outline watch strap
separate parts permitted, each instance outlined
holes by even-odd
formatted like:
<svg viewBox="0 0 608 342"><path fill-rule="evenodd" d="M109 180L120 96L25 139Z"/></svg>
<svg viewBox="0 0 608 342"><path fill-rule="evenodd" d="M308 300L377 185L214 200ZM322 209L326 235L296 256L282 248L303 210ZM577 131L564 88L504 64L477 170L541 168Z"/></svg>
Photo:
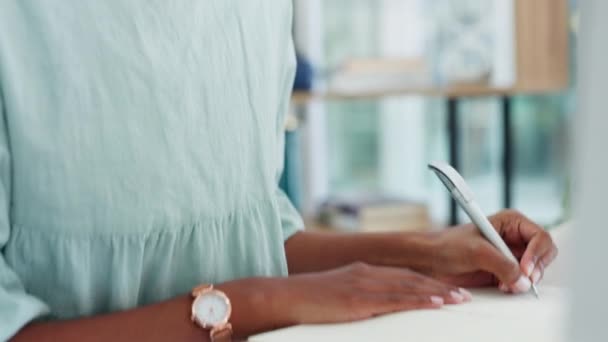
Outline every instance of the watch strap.
<svg viewBox="0 0 608 342"><path fill-rule="evenodd" d="M213 285L211 284L201 284L193 289L191 293L192 297L196 298L197 297L201 294L205 292L207 292L213 290Z"/></svg>
<svg viewBox="0 0 608 342"><path fill-rule="evenodd" d="M226 323L226 324L219 327L217 327L211 330L210 334L211 340L213 342L231 342L232 340L232 326L230 323Z"/></svg>

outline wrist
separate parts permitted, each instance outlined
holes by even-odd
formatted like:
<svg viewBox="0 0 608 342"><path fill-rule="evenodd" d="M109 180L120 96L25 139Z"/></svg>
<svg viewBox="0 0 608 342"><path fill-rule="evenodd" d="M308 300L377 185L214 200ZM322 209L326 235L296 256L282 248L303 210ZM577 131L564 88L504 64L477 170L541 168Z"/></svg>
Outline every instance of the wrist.
<svg viewBox="0 0 608 342"><path fill-rule="evenodd" d="M226 294L232 303L232 314L230 319L234 332L237 337L246 337L253 334L284 327L290 325L285 314L286 304L283 300L285 297L284 282L284 278L249 278L229 282L217 285L216 288L220 290Z"/></svg>
<svg viewBox="0 0 608 342"><path fill-rule="evenodd" d="M438 242L437 233L431 232L412 232L408 233L392 233L383 235L376 248L377 252L373 254L372 264L396 267L406 267L419 272L427 274L431 274L436 267L437 259L440 249Z"/></svg>

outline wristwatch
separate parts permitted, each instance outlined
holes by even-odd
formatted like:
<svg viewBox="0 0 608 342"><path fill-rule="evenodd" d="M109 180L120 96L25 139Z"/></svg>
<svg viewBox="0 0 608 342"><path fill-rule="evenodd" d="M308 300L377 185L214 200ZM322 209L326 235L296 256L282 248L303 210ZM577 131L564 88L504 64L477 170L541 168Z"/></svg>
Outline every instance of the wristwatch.
<svg viewBox="0 0 608 342"><path fill-rule="evenodd" d="M192 294L194 298L192 306L191 320L203 328L210 331L211 342L230 342L232 339L232 327L229 321L232 309L229 298L223 292L213 288L213 285L207 284L203 284L193 289Z"/></svg>

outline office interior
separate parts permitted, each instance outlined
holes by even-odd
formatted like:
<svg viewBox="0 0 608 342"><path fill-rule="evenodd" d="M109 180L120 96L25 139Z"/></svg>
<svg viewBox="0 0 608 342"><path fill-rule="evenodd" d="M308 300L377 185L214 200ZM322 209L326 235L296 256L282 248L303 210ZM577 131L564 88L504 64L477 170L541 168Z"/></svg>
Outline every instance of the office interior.
<svg viewBox="0 0 608 342"><path fill-rule="evenodd" d="M468 221L467 216L456 206L443 186L427 167L429 162L440 160L452 164L465 178L485 212L491 214L506 208L516 209L549 229L570 220L572 209L571 128L576 109L577 47L579 20L578 1L556 0L467 0L445 1L403 0L294 0L294 42L297 52L297 71L291 107L286 124L285 168L281 180L281 186L306 219L308 229L366 231L373 222L343 222L344 214L336 220L336 211L346 208L360 213L368 207L415 209L420 213L411 225L395 226L382 221L371 230L411 230L436 229Z"/></svg>

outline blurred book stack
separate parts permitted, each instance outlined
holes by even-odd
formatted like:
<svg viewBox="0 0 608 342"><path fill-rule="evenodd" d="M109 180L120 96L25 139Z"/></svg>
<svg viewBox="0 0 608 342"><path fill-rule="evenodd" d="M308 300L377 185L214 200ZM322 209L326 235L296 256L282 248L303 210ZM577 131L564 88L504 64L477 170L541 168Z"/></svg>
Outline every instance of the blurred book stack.
<svg viewBox="0 0 608 342"><path fill-rule="evenodd" d="M328 200L321 206L320 217L321 223L331 229L346 231L367 232L390 231L418 231L430 229L431 225L430 215L425 204L419 203L398 198L381 196L360 196Z"/></svg>
<svg viewBox="0 0 608 342"><path fill-rule="evenodd" d="M406 88L429 88L432 84L432 74L424 61L420 59L404 58L365 59L359 58L352 58L345 61L340 67L333 71L328 81L328 91L348 95L354 95L364 93L370 94L394 91Z"/></svg>

